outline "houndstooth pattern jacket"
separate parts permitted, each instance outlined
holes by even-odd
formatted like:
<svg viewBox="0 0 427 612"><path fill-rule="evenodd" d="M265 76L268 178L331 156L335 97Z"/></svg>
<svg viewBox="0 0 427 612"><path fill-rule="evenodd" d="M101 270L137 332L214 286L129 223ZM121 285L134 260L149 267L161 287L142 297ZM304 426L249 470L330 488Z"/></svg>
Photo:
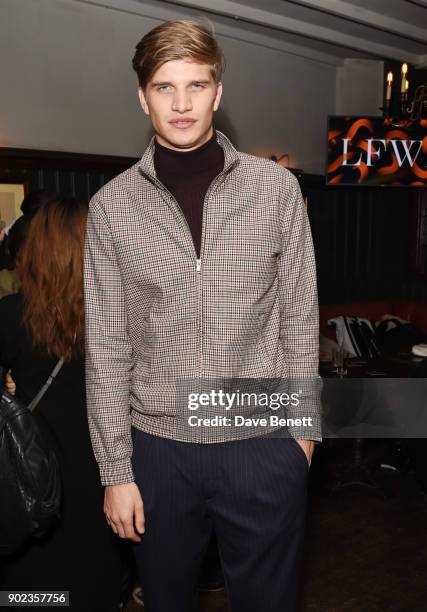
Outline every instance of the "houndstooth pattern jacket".
<svg viewBox="0 0 427 612"><path fill-rule="evenodd" d="M273 162L238 152L224 135L217 131L215 136L224 150L224 169L210 185L204 201L201 254L198 260L187 222L177 202L156 177L153 159L154 137L139 162L104 186L90 201L85 245L84 276L86 322L86 389L90 434L103 485L133 482L131 425L154 435L189 441L186 428L180 426L176 406L176 383L181 378L217 377L318 379L318 310L315 262L310 227L298 182L292 173ZM196 440L205 444L239 438L235 429L209 428ZM319 419L310 430L297 426L288 428L292 437L322 440ZM315 418L320 413L317 399L305 406Z"/></svg>

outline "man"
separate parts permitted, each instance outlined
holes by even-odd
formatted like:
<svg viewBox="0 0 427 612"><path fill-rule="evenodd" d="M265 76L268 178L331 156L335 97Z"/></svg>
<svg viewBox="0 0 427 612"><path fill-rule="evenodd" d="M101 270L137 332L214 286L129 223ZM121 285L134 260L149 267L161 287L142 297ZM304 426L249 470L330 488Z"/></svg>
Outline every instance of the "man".
<svg viewBox="0 0 427 612"><path fill-rule="evenodd" d="M180 379L236 379L245 381L296 378L300 389L309 378L318 378L318 317L315 266L310 229L299 187L294 175L272 162L237 152L228 139L213 128L213 115L220 105L224 57L212 33L196 22L171 21L154 28L138 43L132 65L138 74L140 103L156 133L140 161L104 187L91 199L85 253L88 412L92 441L105 491L105 515L115 533L132 541L144 596L146 612L187 612L192 609L199 567L214 527L217 537L230 605L233 612L282 612L295 610L305 517L306 481L314 443L321 440L318 422L308 430L295 418L288 428L291 437L276 436L278 425L258 429L254 419L243 434L239 427L191 426L196 410L192 405L190 418L183 414L178 400ZM316 406L307 399L305 407L292 408L293 416L316 415Z"/></svg>

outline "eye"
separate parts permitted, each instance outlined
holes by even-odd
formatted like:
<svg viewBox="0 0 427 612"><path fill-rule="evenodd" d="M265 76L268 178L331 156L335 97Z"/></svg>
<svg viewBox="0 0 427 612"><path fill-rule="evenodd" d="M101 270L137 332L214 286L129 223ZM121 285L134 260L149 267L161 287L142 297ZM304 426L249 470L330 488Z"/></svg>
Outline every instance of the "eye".
<svg viewBox="0 0 427 612"><path fill-rule="evenodd" d="M197 82L191 85L192 90L199 90L204 89L205 85L201 83L197 83Z"/></svg>
<svg viewBox="0 0 427 612"><path fill-rule="evenodd" d="M158 87L157 90L162 93L168 93L172 91L172 86L170 85L162 85Z"/></svg>

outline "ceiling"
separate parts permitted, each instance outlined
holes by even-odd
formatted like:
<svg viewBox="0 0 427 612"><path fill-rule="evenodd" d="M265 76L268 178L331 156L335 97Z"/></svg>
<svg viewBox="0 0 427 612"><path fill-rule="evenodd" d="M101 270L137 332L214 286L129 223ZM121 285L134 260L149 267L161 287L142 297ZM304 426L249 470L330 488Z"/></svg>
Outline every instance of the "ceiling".
<svg viewBox="0 0 427 612"><path fill-rule="evenodd" d="M339 64L346 58L366 58L405 61L420 67L427 67L427 0L235 0L158 0L157 5L185 7L193 12L207 14L224 28L231 27L236 30L237 24L242 36L292 46L316 53L325 60Z"/></svg>

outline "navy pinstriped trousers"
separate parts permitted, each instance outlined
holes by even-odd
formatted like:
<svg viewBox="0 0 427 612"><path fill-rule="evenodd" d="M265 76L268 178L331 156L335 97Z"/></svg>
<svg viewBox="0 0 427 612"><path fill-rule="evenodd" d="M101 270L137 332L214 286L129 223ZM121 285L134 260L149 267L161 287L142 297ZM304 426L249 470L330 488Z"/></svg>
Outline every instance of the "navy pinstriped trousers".
<svg viewBox="0 0 427 612"><path fill-rule="evenodd" d="M231 612L296 612L306 512L308 464L304 451L293 438L259 438L211 444L186 443L151 435L133 428L133 470L144 502L146 529L141 542L133 545L145 606L145 612L193 612L199 570L214 527L216 533Z"/></svg>

